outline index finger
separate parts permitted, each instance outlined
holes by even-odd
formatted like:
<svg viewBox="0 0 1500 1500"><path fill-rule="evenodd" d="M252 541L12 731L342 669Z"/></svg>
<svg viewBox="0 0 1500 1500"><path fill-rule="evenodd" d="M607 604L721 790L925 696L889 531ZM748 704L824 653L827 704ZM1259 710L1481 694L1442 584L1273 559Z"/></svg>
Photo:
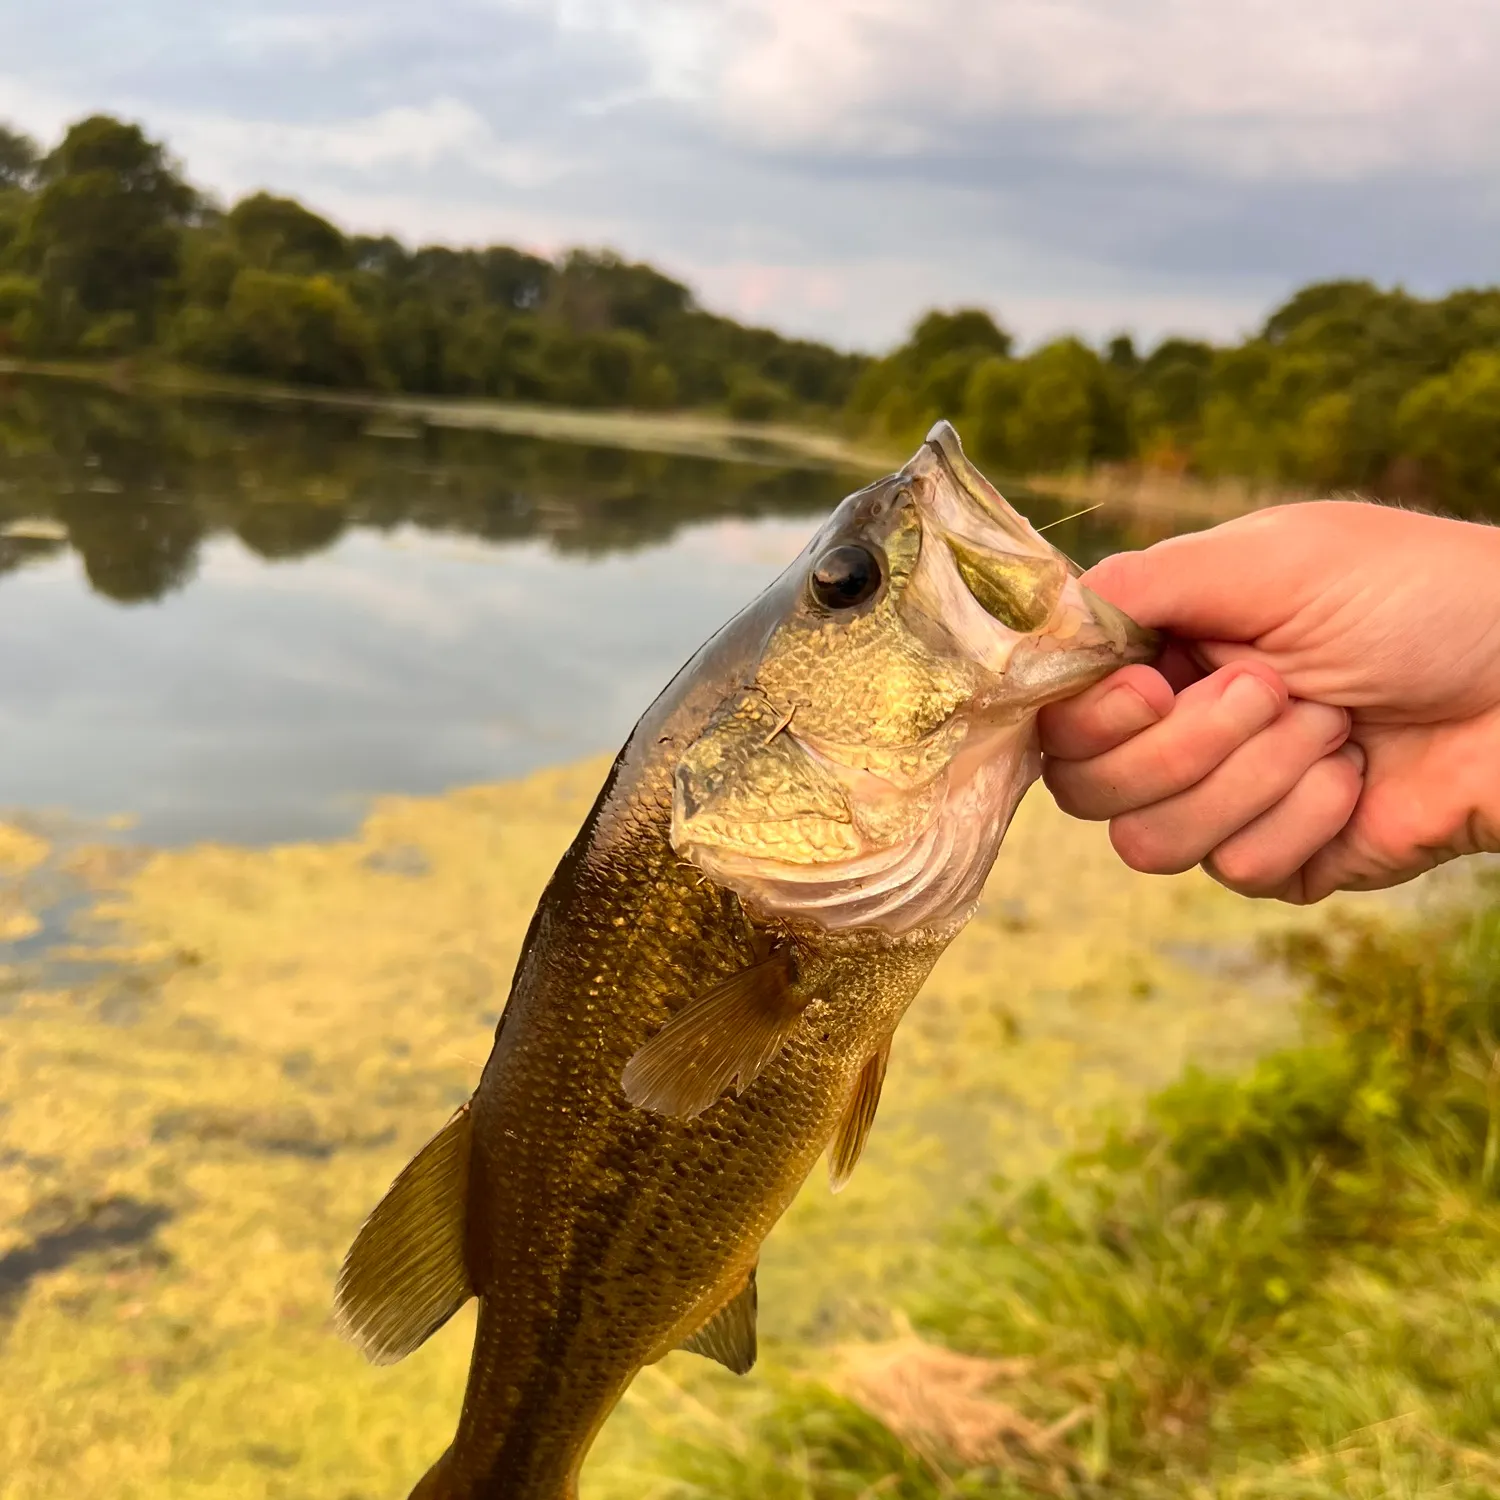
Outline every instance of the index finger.
<svg viewBox="0 0 1500 1500"><path fill-rule="evenodd" d="M1175 694L1164 676L1149 666L1131 665L1116 672L1075 697L1044 708L1039 717L1041 747L1045 753L1066 760L1086 760L1116 747L1167 715Z"/></svg>

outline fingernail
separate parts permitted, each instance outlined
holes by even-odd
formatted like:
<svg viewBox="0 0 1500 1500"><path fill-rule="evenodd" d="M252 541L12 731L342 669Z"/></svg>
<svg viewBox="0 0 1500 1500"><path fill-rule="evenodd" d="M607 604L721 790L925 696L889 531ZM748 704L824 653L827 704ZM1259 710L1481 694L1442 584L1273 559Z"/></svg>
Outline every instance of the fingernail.
<svg viewBox="0 0 1500 1500"><path fill-rule="evenodd" d="M1257 729L1271 723L1282 710L1281 696L1262 678L1250 672L1245 672L1233 679L1224 689L1221 700L1233 716L1247 729Z"/></svg>
<svg viewBox="0 0 1500 1500"><path fill-rule="evenodd" d="M1132 686L1127 683L1114 688L1104 699L1101 708L1109 730L1120 735L1132 735L1158 722L1161 717L1150 703Z"/></svg>
<svg viewBox="0 0 1500 1500"><path fill-rule="evenodd" d="M1367 764L1367 756L1363 748L1357 741L1349 740L1336 753L1350 760L1362 778Z"/></svg>
<svg viewBox="0 0 1500 1500"><path fill-rule="evenodd" d="M1331 753L1346 740L1350 726L1349 714L1344 708L1309 700L1302 700L1295 703L1296 712L1303 718L1303 729L1318 736L1327 751Z"/></svg>

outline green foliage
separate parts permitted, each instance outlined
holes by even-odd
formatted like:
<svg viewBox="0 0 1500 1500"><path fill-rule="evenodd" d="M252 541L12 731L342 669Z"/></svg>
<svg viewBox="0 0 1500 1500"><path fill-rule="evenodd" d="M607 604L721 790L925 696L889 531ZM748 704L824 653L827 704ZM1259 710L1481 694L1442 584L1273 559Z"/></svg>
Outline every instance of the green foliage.
<svg viewBox="0 0 1500 1500"><path fill-rule="evenodd" d="M1494 505L1500 494L1500 349L1467 353L1451 370L1423 381L1405 396L1396 412L1396 429L1403 453L1419 464L1428 487L1442 495L1448 505L1464 513L1479 513Z"/></svg>
<svg viewBox="0 0 1500 1500"><path fill-rule="evenodd" d="M1126 455L1128 418L1117 366L1109 365L1076 338L1058 339L1021 358L1012 357L1012 339L981 310L961 309L954 312L930 312L918 323L908 343L866 370L850 402L849 415L856 426L894 444L915 444L939 417L958 421L975 455L985 464L1014 472L1063 470Z"/></svg>
<svg viewBox="0 0 1500 1500"><path fill-rule="evenodd" d="M0 354L13 351L26 353L33 346L42 303L41 287L35 278L12 274L0 274Z"/></svg>
<svg viewBox="0 0 1500 1500"><path fill-rule="evenodd" d="M277 380L337 386L378 384L380 375L372 327L343 288L327 276L298 276L248 268L237 274L228 300L229 367L245 373Z"/></svg>
<svg viewBox="0 0 1500 1500"><path fill-rule="evenodd" d="M42 293L20 332L0 324L6 347L37 356L113 354L154 345L187 365L278 380L590 406L721 406L761 417L837 411L868 360L711 315L696 306L687 287L657 270L605 250L570 249L554 261L507 246L410 249L391 237L351 236L295 200L259 191L220 213L205 206L139 128L101 116L78 123L41 163L25 138L0 128L0 273L15 271L34 279Z"/></svg>
<svg viewBox="0 0 1500 1500"><path fill-rule="evenodd" d="M61 143L43 159L37 172L39 185L30 202L12 253L22 266L38 276L49 308L49 337L54 346L69 351L105 315L124 314L135 320L129 341L147 340L177 272L182 236L196 205L196 195L175 172L161 145L148 140L139 127L97 115L70 127ZM124 341L123 322L112 323L110 337L117 343Z"/></svg>
<svg viewBox="0 0 1500 1500"><path fill-rule="evenodd" d="M0 275L26 277L38 294L0 317L0 344L25 356L110 355L154 347L191 366L287 381L598 407L714 407L746 420L825 419L838 412L847 428L895 450L911 448L939 417L956 421L980 462L1010 474L1051 473L1110 462L1323 491L1350 489L1444 507L1466 515L1500 515L1500 289L1461 290L1431 301L1352 279L1303 287L1237 346L1170 337L1146 352L1121 333L1100 352L1069 336L1018 355L1011 335L981 308L928 311L902 345L877 361L745 325L701 310L683 282L605 249L572 249L551 260L510 246L409 248L390 236L351 236L298 201L259 191L221 213L207 206L138 126L98 115L74 125L49 154L0 125Z"/></svg>
<svg viewBox="0 0 1500 1500"><path fill-rule="evenodd" d="M40 154L34 141L23 134L0 124L0 190L22 188L29 185L38 163Z"/></svg>
<svg viewBox="0 0 1500 1500"><path fill-rule="evenodd" d="M348 260L348 247L343 235L332 225L295 201L261 192L242 200L226 215L225 226L235 247L248 265L266 270L302 274L343 269Z"/></svg>
<svg viewBox="0 0 1500 1500"><path fill-rule="evenodd" d="M1034 1434L983 1469L945 1458L913 1433L869 1432L872 1416L812 1384L792 1388L741 1451L679 1458L684 1494L787 1494L814 1500L873 1493L1168 1497L1491 1495L1500 1479L1500 1348L1493 1317L1500 1300L1500 906L1490 905L1395 928L1350 924L1285 940L1276 954L1309 982L1309 1038L1232 1078L1192 1071L1152 1100L1146 1121L1032 1186L1005 1188L953 1229L943 1276L916 1311L927 1336L998 1359L992 1399L1020 1415L1012 1430Z"/></svg>
<svg viewBox="0 0 1500 1500"><path fill-rule="evenodd" d="M1107 461L1128 460L1155 469L1327 490L1350 489L1431 503L1465 514L1500 515L1500 289L1459 291L1430 301L1356 280L1309 285L1272 313L1258 334L1233 347L1171 337L1143 356L1127 335L1109 341L1102 357L1074 339L1059 339L1019 358L1007 338L982 312L930 313L919 321L906 344L865 370L846 411L853 429L894 445L912 443L940 415L956 421L980 461L1010 473L1052 472Z"/></svg>
<svg viewBox="0 0 1500 1500"><path fill-rule="evenodd" d="M963 407L969 381L977 365L989 359L1004 359L1010 354L1013 339L981 309L929 312L918 322L908 342L865 370L853 392L848 408L851 421L882 438L905 445L918 440L939 417L951 417Z"/></svg>
<svg viewBox="0 0 1500 1500"><path fill-rule="evenodd" d="M730 382L726 406L730 415L740 420L753 421L767 421L787 413L794 405L791 394L782 384L751 371L737 372Z"/></svg>
<svg viewBox="0 0 1500 1500"><path fill-rule="evenodd" d="M938 1476L889 1429L852 1402L818 1387L788 1386L747 1440L737 1445L707 1446L685 1442L671 1445L664 1456L674 1471L684 1500L862 1500L873 1494L897 1500L936 1500L973 1493L966 1487L957 1491Z"/></svg>

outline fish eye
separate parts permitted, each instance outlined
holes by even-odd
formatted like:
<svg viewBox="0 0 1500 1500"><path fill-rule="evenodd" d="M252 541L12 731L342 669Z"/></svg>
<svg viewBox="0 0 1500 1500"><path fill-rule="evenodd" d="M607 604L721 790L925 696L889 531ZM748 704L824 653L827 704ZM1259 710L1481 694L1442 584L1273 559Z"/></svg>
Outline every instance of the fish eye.
<svg viewBox="0 0 1500 1500"><path fill-rule="evenodd" d="M857 543L846 543L831 548L819 557L812 571L810 585L813 596L820 605L831 610L842 610L861 604L873 596L882 583L883 571L881 561L871 549Z"/></svg>

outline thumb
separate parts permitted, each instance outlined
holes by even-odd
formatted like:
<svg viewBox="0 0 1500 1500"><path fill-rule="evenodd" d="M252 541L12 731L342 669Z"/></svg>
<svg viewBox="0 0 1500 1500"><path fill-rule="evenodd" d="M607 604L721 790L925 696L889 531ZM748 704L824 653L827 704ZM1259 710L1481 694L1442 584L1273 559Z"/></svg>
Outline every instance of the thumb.
<svg viewBox="0 0 1500 1500"><path fill-rule="evenodd" d="M1320 578L1327 580L1330 526L1337 518L1318 513L1343 509L1337 501L1266 509L1200 532L1178 536L1142 551L1117 554L1102 561L1084 577L1089 587L1143 625L1190 639L1241 643L1252 642L1291 618Z"/></svg>

